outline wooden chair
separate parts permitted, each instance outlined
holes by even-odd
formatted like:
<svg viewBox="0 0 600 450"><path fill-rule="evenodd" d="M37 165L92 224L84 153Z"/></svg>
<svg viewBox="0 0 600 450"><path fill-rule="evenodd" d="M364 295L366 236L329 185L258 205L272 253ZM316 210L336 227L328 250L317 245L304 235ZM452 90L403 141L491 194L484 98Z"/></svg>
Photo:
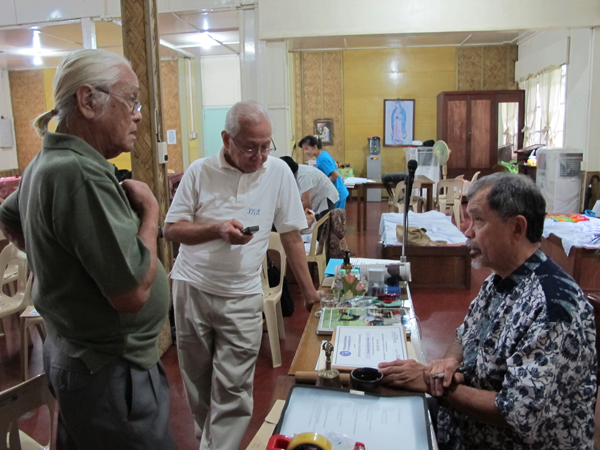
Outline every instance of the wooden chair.
<svg viewBox="0 0 600 450"><path fill-rule="evenodd" d="M266 255L262 265L261 278L264 296L263 303L263 310L265 317L272 356L273 366L274 368L282 365L281 353L279 339L285 339L285 332L281 304L281 299L283 287L283 282L286 270L286 256L278 233L270 232L268 251L278 253L280 262L280 276L279 283L274 287L270 287L268 276L268 265Z"/></svg>
<svg viewBox="0 0 600 450"><path fill-rule="evenodd" d="M0 336L4 336L3 318L14 314L21 313L25 308L31 304L31 297L26 295L26 288L28 281L28 269L26 255L15 246L9 243L0 253L0 280L4 280L5 275L14 262L17 266L17 275L16 280L17 288L13 295L7 295L0 288Z"/></svg>
<svg viewBox="0 0 600 450"><path fill-rule="evenodd" d="M314 227L309 251L307 253L306 258L308 263L316 263L317 267L319 282L319 287L323 283L324 276L327 260L325 246L321 246L322 248L318 250L317 239L318 231L330 218L330 212L325 215L316 223Z"/></svg>
<svg viewBox="0 0 600 450"><path fill-rule="evenodd" d="M0 450L15 450L54 449L55 417L55 401L49 390L45 373L33 378L0 393ZM44 405L48 407L50 428L48 445L41 445L18 428L18 418Z"/></svg>
<svg viewBox="0 0 600 450"><path fill-rule="evenodd" d="M449 180L442 180L437 183L436 205L436 209L445 214L448 207L453 211L456 225L460 230L462 203L461 205L462 199L463 179L453 179Z"/></svg>
<svg viewBox="0 0 600 450"><path fill-rule="evenodd" d="M413 184L413 193L411 193L409 207L415 212L423 212L425 208L425 199L421 195L421 183L416 180ZM401 180L397 185L394 192L395 192L393 204L393 209L390 211L392 212L404 213L404 202L406 197L405 192L405 182ZM414 191L418 191L420 193L418 195L414 195Z"/></svg>

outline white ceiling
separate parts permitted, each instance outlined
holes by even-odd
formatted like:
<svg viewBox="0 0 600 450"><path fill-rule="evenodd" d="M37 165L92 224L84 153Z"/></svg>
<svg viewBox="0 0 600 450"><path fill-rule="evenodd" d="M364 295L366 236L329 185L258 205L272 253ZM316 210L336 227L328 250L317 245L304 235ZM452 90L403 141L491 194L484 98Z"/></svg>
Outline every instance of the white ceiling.
<svg viewBox="0 0 600 450"><path fill-rule="evenodd" d="M180 56L198 57L202 56L235 54L240 52L239 21L238 11L233 10L225 11L165 13L159 14L159 33L162 44L161 56L165 58ZM535 31L515 31L473 32L369 35L298 38L289 40L289 50L294 51L334 49L356 49L402 47L443 46L495 45L507 43L517 43L531 36ZM71 21L67 23L40 26L39 31L41 58L41 64L35 64L34 36L35 31L25 27L17 27L0 29L0 67L16 70L20 70L47 67L56 67L61 58L70 51L83 47L82 27L79 21ZM95 22L97 47L122 53L122 42L121 27L118 21L108 21L100 20ZM204 48L202 39L206 40L214 46ZM201 33L207 33L201 39Z"/></svg>

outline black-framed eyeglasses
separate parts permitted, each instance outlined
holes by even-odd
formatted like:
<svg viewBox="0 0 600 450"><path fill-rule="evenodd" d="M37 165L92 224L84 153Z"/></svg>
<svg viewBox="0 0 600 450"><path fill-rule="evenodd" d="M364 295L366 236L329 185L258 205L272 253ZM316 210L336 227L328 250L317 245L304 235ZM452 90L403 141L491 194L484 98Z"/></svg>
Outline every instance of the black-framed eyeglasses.
<svg viewBox="0 0 600 450"><path fill-rule="evenodd" d="M238 144L233 137L230 137L232 141L233 141L240 152L241 153L249 156L254 155L260 152L263 155L268 155L273 152L277 150L274 142L272 138L270 139L272 146L270 147L261 147L263 148L257 147L253 148L243 147Z"/></svg>
<svg viewBox="0 0 600 450"><path fill-rule="evenodd" d="M134 115L141 111L142 107L141 101L137 100L132 100L132 99L120 94L113 93L102 88L96 87L93 88L97 90L100 92L117 97L122 99L128 104L133 103L131 111L131 114Z"/></svg>

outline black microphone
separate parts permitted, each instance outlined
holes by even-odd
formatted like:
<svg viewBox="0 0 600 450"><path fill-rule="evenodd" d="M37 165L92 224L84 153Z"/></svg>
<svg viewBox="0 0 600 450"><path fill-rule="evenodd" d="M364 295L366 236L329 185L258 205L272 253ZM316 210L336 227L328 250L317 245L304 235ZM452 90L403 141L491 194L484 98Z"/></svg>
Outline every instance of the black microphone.
<svg viewBox="0 0 600 450"><path fill-rule="evenodd" d="M418 164L416 160L409 160L407 164L408 172L408 176L405 184L406 186L406 191L407 195L411 195L412 193L412 187L414 182L415 176L415 172L418 166Z"/></svg>

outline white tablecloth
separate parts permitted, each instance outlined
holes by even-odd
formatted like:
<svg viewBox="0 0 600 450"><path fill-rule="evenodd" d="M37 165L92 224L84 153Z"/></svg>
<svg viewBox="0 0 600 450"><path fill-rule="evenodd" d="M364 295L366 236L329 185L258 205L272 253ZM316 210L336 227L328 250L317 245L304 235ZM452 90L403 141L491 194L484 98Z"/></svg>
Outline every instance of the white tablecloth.
<svg viewBox="0 0 600 450"><path fill-rule="evenodd" d="M440 240L445 241L449 244L465 244L467 240L465 236L451 221L451 217L434 210L423 213L416 213L409 210L408 221L408 225L423 228L427 230L427 235L433 240ZM381 236L381 242L385 245L399 245L396 235L396 226L403 223L403 213L383 213L381 218L379 232Z"/></svg>
<svg viewBox="0 0 600 450"><path fill-rule="evenodd" d="M573 246L591 248L600 248L600 243L594 241L594 234L600 234L600 219L590 217L588 221L579 222L575 223L571 222L557 222L551 219L545 219L544 226L543 237L547 238L550 234L554 234L562 240L562 244L566 254L569 255L570 250Z"/></svg>

